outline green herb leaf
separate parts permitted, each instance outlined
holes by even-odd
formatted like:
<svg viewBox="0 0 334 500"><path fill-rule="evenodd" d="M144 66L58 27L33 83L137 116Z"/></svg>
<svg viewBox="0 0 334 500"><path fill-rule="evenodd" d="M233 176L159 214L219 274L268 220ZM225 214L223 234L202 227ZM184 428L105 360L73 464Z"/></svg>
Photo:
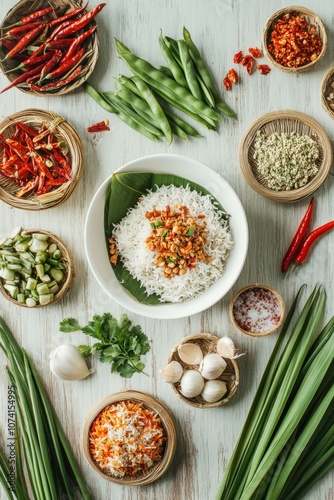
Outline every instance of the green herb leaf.
<svg viewBox="0 0 334 500"><path fill-rule="evenodd" d="M68 318L61 321L60 326L60 331L67 333L68 333L80 330L81 328L77 320L73 318Z"/></svg>
<svg viewBox="0 0 334 500"><path fill-rule="evenodd" d="M81 355L86 358L91 355L92 349L90 346L86 345L79 345L78 348Z"/></svg>

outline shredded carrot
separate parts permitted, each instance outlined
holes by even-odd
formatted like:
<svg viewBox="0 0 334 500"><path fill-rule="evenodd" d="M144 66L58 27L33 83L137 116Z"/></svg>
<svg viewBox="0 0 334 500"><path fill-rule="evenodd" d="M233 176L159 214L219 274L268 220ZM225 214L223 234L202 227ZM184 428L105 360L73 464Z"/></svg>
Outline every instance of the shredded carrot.
<svg viewBox="0 0 334 500"><path fill-rule="evenodd" d="M120 477L128 476L135 477L146 472L157 462L161 461L166 439L161 420L157 414L140 403L128 400L106 406L94 420L90 428L90 452L94 460L103 472L109 475Z"/></svg>

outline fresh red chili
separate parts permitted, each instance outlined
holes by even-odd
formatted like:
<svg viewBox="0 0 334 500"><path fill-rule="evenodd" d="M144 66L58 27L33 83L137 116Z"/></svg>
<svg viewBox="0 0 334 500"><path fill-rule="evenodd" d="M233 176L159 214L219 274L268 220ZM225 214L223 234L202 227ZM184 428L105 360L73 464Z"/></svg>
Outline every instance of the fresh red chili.
<svg viewBox="0 0 334 500"><path fill-rule="evenodd" d="M301 264L304 263L308 256L310 250L312 246L317 240L317 239L330 230L334 228L334 220L321 226L314 230L308 235L303 244L294 262L297 264Z"/></svg>
<svg viewBox="0 0 334 500"><path fill-rule="evenodd" d="M41 71L40 77L40 81L44 79L45 76L49 74L58 63L62 57L63 54L61 50L56 50L51 57L44 66Z"/></svg>
<svg viewBox="0 0 334 500"><path fill-rule="evenodd" d="M88 1L84 6L67 13L62 16L51 21L47 24L51 27L54 26L57 26L70 19L80 14L85 11L86 7L87 9Z"/></svg>
<svg viewBox="0 0 334 500"><path fill-rule="evenodd" d="M1 91L0 90L0 94L10 89L11 88L27 81L28 78L32 76L39 75L44 65L44 62L36 67L22 74L11 82L6 88Z"/></svg>
<svg viewBox="0 0 334 500"><path fill-rule="evenodd" d="M17 24L18 25L24 25L32 22L52 12L54 12L54 8L52 7L48 7L34 12L22 18Z"/></svg>
<svg viewBox="0 0 334 500"><path fill-rule="evenodd" d="M64 56L63 61L64 62L72 58L75 54L82 43L85 40L91 35L93 34L97 27L96 25L90 29L84 32L75 39L67 51Z"/></svg>
<svg viewBox="0 0 334 500"><path fill-rule="evenodd" d="M44 30L45 24L42 24L37 27L33 29L22 38L7 54L4 59L5 60L8 58L12 58L17 54L21 52L28 44L37 38L40 33Z"/></svg>
<svg viewBox="0 0 334 500"><path fill-rule="evenodd" d="M69 47L73 42L73 38L65 38L67 39L56 40L52 40L45 45L44 49L45 51L57 49L65 49Z"/></svg>
<svg viewBox="0 0 334 500"><path fill-rule="evenodd" d="M43 24L45 24L45 21L41 20L42 21L38 21L30 23L20 26L16 26L10 29L6 34L6 38L12 37L15 38L24 35L34 28Z"/></svg>
<svg viewBox="0 0 334 500"><path fill-rule="evenodd" d="M87 130L89 132L97 132L106 131L110 131L109 122L108 120L104 120L102 121L97 123L93 125L88 127Z"/></svg>
<svg viewBox="0 0 334 500"><path fill-rule="evenodd" d="M79 76L82 71L83 67L84 66L80 65L65 79L56 81L50 83L43 86L34 85L34 84L30 85L31 89L37 92L44 92L55 89L59 88L66 85L74 80Z"/></svg>
<svg viewBox="0 0 334 500"><path fill-rule="evenodd" d="M57 38L64 38L75 33L79 30L83 28L93 20L96 16L106 5L106 3L101 3L85 14L83 16L66 27L57 34Z"/></svg>
<svg viewBox="0 0 334 500"><path fill-rule="evenodd" d="M54 80L58 78L66 73L75 67L81 60L85 55L85 48L81 48L71 59L69 59L63 63L54 70L45 75L44 79L50 79Z"/></svg>
<svg viewBox="0 0 334 500"><path fill-rule="evenodd" d="M29 69L34 67L42 63L47 61L52 57L53 53L53 52L50 51L40 56L35 57L31 57L31 56L23 60L20 64L20 65L15 68L9 71L14 72L21 69Z"/></svg>
<svg viewBox="0 0 334 500"><path fill-rule="evenodd" d="M305 237L308 231L311 221L314 208L314 198L312 198L304 215L293 238L289 247L283 259L281 268L283 272L287 271L291 262L300 248Z"/></svg>

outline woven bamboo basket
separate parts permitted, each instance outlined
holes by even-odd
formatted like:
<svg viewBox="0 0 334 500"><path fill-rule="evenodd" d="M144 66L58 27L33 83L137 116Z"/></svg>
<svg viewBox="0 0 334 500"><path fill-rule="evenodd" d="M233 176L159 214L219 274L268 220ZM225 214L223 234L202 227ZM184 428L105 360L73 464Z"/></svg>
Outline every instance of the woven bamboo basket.
<svg viewBox="0 0 334 500"><path fill-rule="evenodd" d="M321 102L323 107L330 117L334 118L334 66L332 66L325 74L322 80L321 85ZM331 94L333 97L330 97Z"/></svg>
<svg viewBox="0 0 334 500"><path fill-rule="evenodd" d="M80 138L73 126L64 118L52 112L36 109L27 109L6 117L0 124L0 133L7 137L11 136L15 126L15 122L19 121L37 130L45 125L56 135L60 142L64 142L68 145L69 151L69 157L71 165L71 180L53 190L49 193L38 196L32 195L20 198L16 197L16 192L20 189L15 181L0 174L0 199L15 208L26 210L40 210L52 208L61 205L71 196L82 176L84 161L84 155L83 146ZM2 162L3 150L0 144L0 163Z"/></svg>
<svg viewBox="0 0 334 500"><path fill-rule="evenodd" d="M227 392L223 397L223 398L213 403L206 402L200 395L193 398L187 398L182 395L180 391L180 382L170 384L177 395L181 400L192 407L204 409L220 406L228 403L237 390L239 383L239 370L238 365L235 359L230 359L224 358L227 364L226 368L220 377L217 379L225 382L227 386ZM188 343L196 343L201 349L204 356L209 353L216 352L216 348L219 337L209 333L202 333L187 336L174 346L168 360L168 364L172 361L178 361L184 369L198 369L199 365L189 365L181 360L178 354L178 347L183 344Z"/></svg>
<svg viewBox="0 0 334 500"><path fill-rule="evenodd" d="M160 401L156 398L144 392L132 390L127 390L121 392L115 393L107 397L94 406L88 415L84 425L83 434L83 448L84 454L89 464L100 476L109 481L115 483L125 486L138 486L150 484L160 478L167 470L171 464L175 454L177 443L177 438L176 429L173 417L168 408ZM94 460L90 452L89 445L89 434L92 423L99 413L107 406L111 404L127 400L142 403L147 409L152 410L160 417L166 440L162 460L153 465L147 472L134 478L126 476L123 478L108 475L102 471Z"/></svg>
<svg viewBox="0 0 334 500"><path fill-rule="evenodd" d="M2 38L6 34L6 26L10 26L18 22L24 17L38 10L53 6L56 10L62 14L75 10L81 6L83 0L20 0L6 15L3 20L0 27L0 34ZM39 96L59 96L75 90L86 81L94 70L99 54L99 43L96 31L84 42L86 52L86 56L83 62L83 69L76 79L68 84L57 89L52 89L42 93L31 90L27 84L20 84L17 88L22 91L31 94ZM11 83L21 73L10 71L18 66L18 61L13 58L0 62L0 68ZM0 60L4 59L7 51L0 43ZM87 28L88 29L96 25L94 19Z"/></svg>
<svg viewBox="0 0 334 500"><path fill-rule="evenodd" d="M282 296L273 288L267 285L258 283L254 284L251 284L244 287L237 292L230 302L229 311L230 318L235 328L245 335L252 337L263 337L271 334L275 332L281 325L283 321L285 313L285 305ZM250 331L243 329L240 325L236 320L234 311L234 307L237 299L245 292L255 289L253 288L262 289L270 292L277 301L281 312L279 321L271 328L266 331L257 332L255 331Z"/></svg>
<svg viewBox="0 0 334 500"><path fill-rule="evenodd" d="M273 14L266 22L262 38L263 51L269 62L275 67L282 71L289 73L298 73L307 71L313 68L323 57L326 51L327 45L327 35L325 27L321 19L312 11L304 7L296 6L283 8ZM291 14L293 13L297 13L304 16L307 22L316 26L318 34L322 42L322 50L315 60L302 66L296 67L288 67L277 63L269 51L268 48L270 44L271 35L273 28L277 21L287 14Z"/></svg>
<svg viewBox="0 0 334 500"><path fill-rule="evenodd" d="M41 233L47 235L49 239L48 240L49 243L55 243L59 249L62 255L61 261L66 265L66 270L64 270L64 278L60 285L60 289L55 295L53 301L45 305L38 304L31 309L34 309L44 307L51 305L59 301L67 292L71 287L74 281L75 274L72 255L66 245L55 235L51 232L45 230L39 229L30 229L23 231L27 234L37 233ZM11 303L25 308L29 308L26 304L20 303L17 300L13 299L3 286L3 281L4 280L0 279L0 290L4 297Z"/></svg>
<svg viewBox="0 0 334 500"><path fill-rule="evenodd" d="M239 150L239 160L242 173L248 185L259 194L273 201L288 203L297 202L307 197L316 191L323 183L326 179L332 164L332 147L329 138L323 129L316 120L305 114L291 110L281 110L265 114L254 122L246 131L240 143ZM254 144L256 135L259 131L269 136L276 132L280 134L285 133L289 134L295 132L303 135L307 135L316 142L319 152L319 157L317 160L318 172L304 187L288 190L276 191L268 187L267 179L258 170L257 164L253 157L254 155Z"/></svg>

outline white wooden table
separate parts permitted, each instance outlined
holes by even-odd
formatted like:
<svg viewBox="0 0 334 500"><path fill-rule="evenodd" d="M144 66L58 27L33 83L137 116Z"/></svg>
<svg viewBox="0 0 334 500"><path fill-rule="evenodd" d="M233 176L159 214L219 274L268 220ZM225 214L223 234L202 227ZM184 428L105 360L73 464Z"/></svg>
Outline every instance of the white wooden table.
<svg viewBox="0 0 334 500"><path fill-rule="evenodd" d="M307 283L309 291L317 281L324 283L328 294L326 320L334 313L334 292L332 281L334 274L334 234L328 234L318 242L310 260L303 268L283 280L280 270L281 259L307 206L308 200L291 205L274 203L259 196L248 187L241 174L238 159L238 146L244 131L254 120L267 112L280 109L292 109L309 114L319 122L333 140L333 121L322 108L319 95L321 79L333 61L333 8L330 0L319 2L304 0L303 5L317 12L328 28L329 42L326 56L312 71L298 75L289 75L274 69L266 76L261 76L257 70L250 78L240 67L240 81L225 98L237 112L238 121L224 120L218 134L201 129L204 138L181 142L176 140L168 148L164 142L152 143L103 110L81 90L69 95L54 98L29 96L16 89L0 95L0 119L20 110L34 107L51 110L65 117L75 126L83 141L85 153L85 164L83 177L72 197L61 207L39 212L20 211L1 202L0 236L9 234L15 226L42 228L52 231L64 240L73 252L77 276L74 285L61 302L43 309L31 310L15 307L0 296L0 313L16 336L32 356L39 369L95 500L119 499L180 500L214 499L264 369L277 338L277 334L261 339L246 338L232 328L228 315L228 305L233 294L244 285L260 281L276 288L281 292L288 308L300 284ZM243 271L230 293L210 309L200 314L181 320L152 320L127 312L133 324L140 324L152 342L152 348L145 358L148 376L136 375L129 380L109 373L109 367L93 360L95 374L82 382L61 382L49 370L49 353L60 344L70 341L75 344L86 342L86 337L78 333L70 335L59 333L59 322L65 317L77 317L82 325L96 313L110 312L117 317L126 311L107 296L99 286L88 267L84 251L83 232L86 211L97 188L113 171L132 159L155 153L177 153L202 161L228 180L239 195L247 214L250 232L249 252ZM222 88L221 79L233 65L233 55L238 51L261 45L262 30L268 17L287 3L282 1L192 0L112 0L97 18L101 51L91 82L104 91L113 89L113 78L120 73L129 74L125 64L117 58L113 38L118 38L140 55L155 64L164 64L158 45L159 30L175 38L181 37L183 24L187 27L201 50L216 80ZM81 445L81 434L86 415L92 406L107 395L125 389L139 389L155 395L168 405L175 417L178 433L178 446L174 461L167 473L158 481L146 487L134 488L121 487L105 481L90 469L84 458ZM209 410L198 410L182 403L161 377L158 370L164 367L172 347L185 335L204 331L220 335L229 334L240 350L248 353L240 359L241 385L229 405ZM334 194L333 179L330 175L316 195L314 228L334 218ZM309 500L333 500L333 473L328 475L307 495ZM0 444L6 437L7 408L6 404L7 384L3 369L0 373ZM105 118L110 118L111 132L103 134L88 134L86 127ZM15 4L15 0L3 0L0 5L0 19ZM0 74L0 88L8 81ZM89 9L98 4L98 0L90 0ZM1 366L6 361L1 354Z"/></svg>

